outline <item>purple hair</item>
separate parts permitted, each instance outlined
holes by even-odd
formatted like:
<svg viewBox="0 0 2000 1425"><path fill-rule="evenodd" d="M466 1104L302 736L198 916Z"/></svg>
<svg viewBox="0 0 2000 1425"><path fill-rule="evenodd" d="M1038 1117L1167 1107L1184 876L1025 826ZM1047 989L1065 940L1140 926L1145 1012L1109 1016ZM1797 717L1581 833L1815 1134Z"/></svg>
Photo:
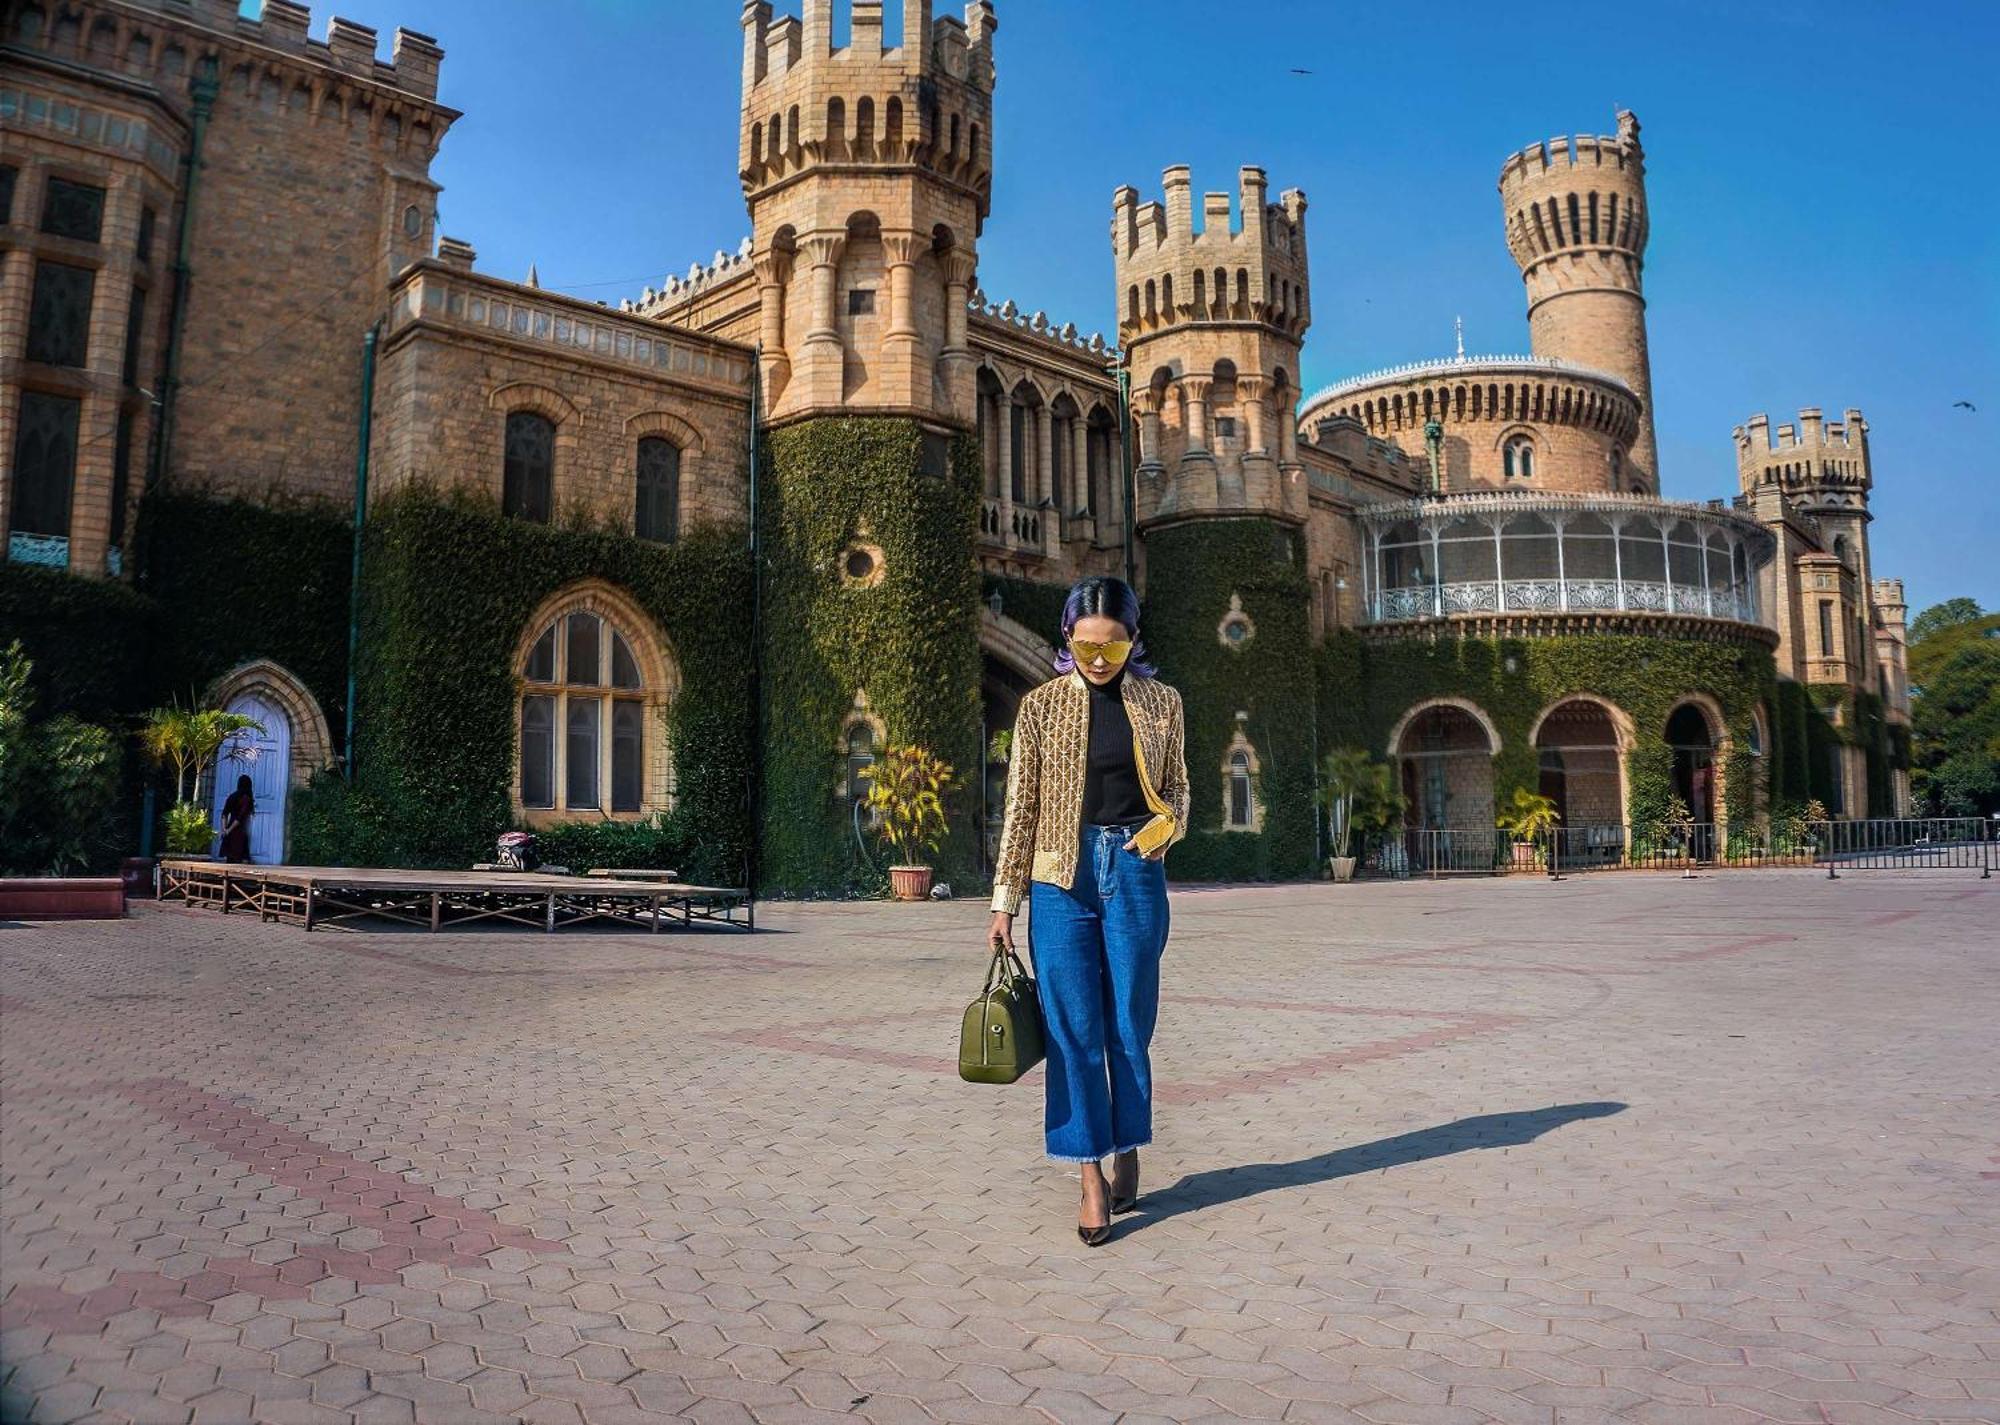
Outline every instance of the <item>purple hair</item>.
<svg viewBox="0 0 2000 1425"><path fill-rule="evenodd" d="M1144 643L1138 639L1141 603L1130 585L1115 576L1087 576L1073 586L1065 602L1061 622L1062 645L1055 661L1056 672L1067 674L1077 667L1067 643L1079 618L1094 616L1108 617L1121 624L1135 642L1127 666L1132 672L1143 677L1153 677L1156 670L1147 660Z"/></svg>

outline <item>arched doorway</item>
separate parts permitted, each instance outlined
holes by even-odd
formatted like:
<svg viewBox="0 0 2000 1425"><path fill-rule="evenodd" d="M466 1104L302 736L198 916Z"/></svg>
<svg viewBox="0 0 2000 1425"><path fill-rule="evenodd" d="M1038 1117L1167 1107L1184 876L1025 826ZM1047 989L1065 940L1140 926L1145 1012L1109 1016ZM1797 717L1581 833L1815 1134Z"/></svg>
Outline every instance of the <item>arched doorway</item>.
<svg viewBox="0 0 2000 1425"><path fill-rule="evenodd" d="M240 693L227 702L225 710L252 718L262 729L241 731L225 741L216 758L211 795L211 821L218 831L213 854L219 854L221 815L224 801L235 790L240 776L250 776L255 808L249 825L251 862L258 864L281 864L285 856L286 803L291 777L292 724L288 715L275 701L254 693Z"/></svg>
<svg viewBox="0 0 2000 1425"><path fill-rule="evenodd" d="M1408 715L1391 745L1399 766L1412 862L1421 869L1490 871L1494 868L1495 826L1492 758L1497 747L1486 723L1463 706L1438 702Z"/></svg>
<svg viewBox="0 0 2000 1425"><path fill-rule="evenodd" d="M1706 713L1696 703L1683 703L1672 712L1666 726L1666 740L1672 753L1672 778L1674 793L1688 809L1696 826L1690 853L1697 861L1711 858L1716 817L1716 778L1715 737Z"/></svg>
<svg viewBox="0 0 2000 1425"><path fill-rule="evenodd" d="M1594 700L1579 698L1563 702L1550 709L1540 721L1533 736L1538 756L1538 791L1553 801L1560 817L1561 851L1565 861L1615 861L1621 854L1624 838L1624 797L1621 754L1623 743L1608 707Z"/></svg>

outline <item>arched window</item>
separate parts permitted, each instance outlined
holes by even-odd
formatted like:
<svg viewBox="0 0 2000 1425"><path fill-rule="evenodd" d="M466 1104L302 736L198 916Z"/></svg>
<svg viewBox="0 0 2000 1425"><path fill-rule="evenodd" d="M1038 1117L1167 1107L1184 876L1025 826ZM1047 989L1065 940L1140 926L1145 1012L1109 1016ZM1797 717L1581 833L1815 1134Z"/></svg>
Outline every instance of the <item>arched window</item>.
<svg viewBox="0 0 2000 1425"><path fill-rule="evenodd" d="M640 539L669 543L678 538L679 512L680 449L662 437L650 436L638 440L637 447L635 533Z"/></svg>
<svg viewBox="0 0 2000 1425"><path fill-rule="evenodd" d="M1532 479L1534 474L1534 450L1532 440L1524 435L1509 440L1503 448L1504 474L1509 479Z"/></svg>
<svg viewBox="0 0 2000 1425"><path fill-rule="evenodd" d="M874 730L868 723L856 721L848 730L845 744L846 760L846 796L858 803L866 798L871 782L861 773L876 762Z"/></svg>
<svg viewBox="0 0 2000 1425"><path fill-rule="evenodd" d="M1253 820L1251 767L1248 752L1239 749L1231 754L1229 762L1229 825L1233 827L1250 827Z"/></svg>
<svg viewBox="0 0 2000 1425"><path fill-rule="evenodd" d="M505 515L542 523L548 523L552 514L555 425L546 417L535 411L515 410L506 416L502 506Z"/></svg>
<svg viewBox="0 0 2000 1425"><path fill-rule="evenodd" d="M632 640L606 617L587 608L573 608L552 618L529 648L521 672L523 687L520 715L520 800L529 810L639 812L646 806L648 692Z"/></svg>

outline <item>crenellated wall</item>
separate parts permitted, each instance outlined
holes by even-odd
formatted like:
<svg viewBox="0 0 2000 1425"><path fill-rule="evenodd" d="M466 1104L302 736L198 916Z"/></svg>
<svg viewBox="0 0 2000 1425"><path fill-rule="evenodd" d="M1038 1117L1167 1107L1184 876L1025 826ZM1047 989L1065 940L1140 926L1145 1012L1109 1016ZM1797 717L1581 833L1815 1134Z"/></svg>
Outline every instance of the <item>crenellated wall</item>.
<svg viewBox="0 0 2000 1425"><path fill-rule="evenodd" d="M905 415L963 427L972 423L972 361L965 339L964 309L976 269L976 246L991 192L994 11L988 0L972 0L963 18L932 16L931 0L907 0L901 35L884 36L880 0L850 0L850 44L833 47L833 0L805 0L800 16L775 19L768 0L745 4L739 171L752 219L752 252L767 407L772 422L861 411Z"/></svg>
<svg viewBox="0 0 2000 1425"><path fill-rule="evenodd" d="M1631 453L1632 485L1658 494L1659 480L1642 275L1648 231L1644 157L1636 115L1620 110L1617 135L1560 137L1522 149L1505 162L1498 183L1509 248L1524 278L1532 354L1578 362L1616 375L1638 400L1641 420Z"/></svg>

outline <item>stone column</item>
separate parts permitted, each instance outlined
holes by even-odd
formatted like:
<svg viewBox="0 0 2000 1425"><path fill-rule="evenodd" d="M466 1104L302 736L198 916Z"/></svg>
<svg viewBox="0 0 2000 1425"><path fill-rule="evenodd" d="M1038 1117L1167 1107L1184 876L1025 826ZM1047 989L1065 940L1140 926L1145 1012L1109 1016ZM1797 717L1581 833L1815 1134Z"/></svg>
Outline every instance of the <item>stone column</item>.
<svg viewBox="0 0 2000 1425"><path fill-rule="evenodd" d="M1137 420L1139 431L1139 454L1138 471L1143 472L1157 472L1164 467L1160 455L1160 402L1157 394L1150 389L1142 389L1132 394L1132 408Z"/></svg>
<svg viewBox="0 0 2000 1425"><path fill-rule="evenodd" d="M1245 455L1267 455L1265 397L1270 385L1262 376L1239 376L1237 380L1237 401L1245 416L1248 428Z"/></svg>
<svg viewBox="0 0 2000 1425"><path fill-rule="evenodd" d="M1059 552L1063 513L1054 486L1054 433L1055 419L1052 407L1045 404L1036 408L1037 434L1037 485L1039 492L1038 504L1046 506L1041 532L1043 548L1050 553Z"/></svg>
<svg viewBox="0 0 2000 1425"><path fill-rule="evenodd" d="M838 263L844 247L844 236L837 234L816 234L803 240L801 249L812 270L812 306L810 324L801 344L798 375L803 385L801 400L804 405L838 406L842 398L844 353L836 315Z"/></svg>
<svg viewBox="0 0 2000 1425"><path fill-rule="evenodd" d="M1010 393L1003 391L995 399L996 420L995 429L998 463L998 486L1003 540L1011 546L1015 539L1013 522L1014 518L1012 463L1012 417L1013 401Z"/></svg>
<svg viewBox="0 0 2000 1425"><path fill-rule="evenodd" d="M953 248L942 255L945 309L944 345L939 357L952 416L968 424L975 423L976 377L976 359L970 349L967 334L968 301L976 269L976 253L962 248Z"/></svg>
<svg viewBox="0 0 2000 1425"><path fill-rule="evenodd" d="M1082 504L1094 517L1101 517L1103 512L1098 506L1097 493L1091 482L1088 457L1088 442L1089 428L1086 416L1080 413L1071 421L1070 462L1071 478L1077 492L1084 497L1079 501L1074 494L1070 502L1072 509Z"/></svg>
<svg viewBox="0 0 2000 1425"><path fill-rule="evenodd" d="M790 377L791 364L786 345L786 289L792 273L793 253L772 248L755 257L753 264L759 293L762 378L766 408L774 407Z"/></svg>
<svg viewBox="0 0 2000 1425"><path fill-rule="evenodd" d="M1212 461L1213 457L1208 448L1208 401L1212 387L1212 379L1207 376L1186 376L1181 379L1180 386L1187 408L1186 448L1182 458L1184 464L1191 461Z"/></svg>
<svg viewBox="0 0 2000 1425"><path fill-rule="evenodd" d="M883 393L889 403L914 409L927 409L931 406L932 375L929 363L923 359L923 340L915 318L915 285L918 260L929 248L929 239L910 232L887 232L882 237L888 285L888 325L883 338L881 376Z"/></svg>

